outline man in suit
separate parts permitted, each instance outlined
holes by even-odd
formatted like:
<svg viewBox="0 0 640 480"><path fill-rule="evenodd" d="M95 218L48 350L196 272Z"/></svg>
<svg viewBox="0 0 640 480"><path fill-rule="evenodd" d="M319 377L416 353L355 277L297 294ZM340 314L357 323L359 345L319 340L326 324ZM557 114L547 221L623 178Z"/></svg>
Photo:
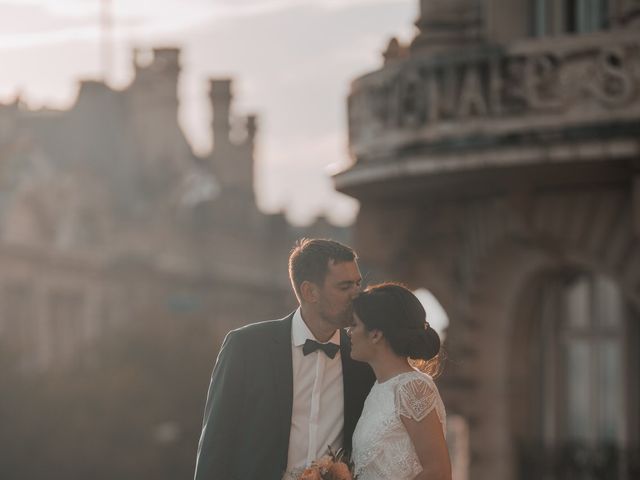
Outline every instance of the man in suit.
<svg viewBox="0 0 640 480"><path fill-rule="evenodd" d="M203 427L198 449L195 480L233 479L242 480L280 480L286 472L299 470L328 452L328 447L351 449L351 438L366 398L375 378L369 366L350 359L350 342L343 329L352 322L352 301L360 291L361 278L355 254L351 248L331 240L303 239L296 244L289 257L289 273L292 285L300 305L297 310L283 319L253 324L230 332L224 340L213 371L205 409Z"/></svg>

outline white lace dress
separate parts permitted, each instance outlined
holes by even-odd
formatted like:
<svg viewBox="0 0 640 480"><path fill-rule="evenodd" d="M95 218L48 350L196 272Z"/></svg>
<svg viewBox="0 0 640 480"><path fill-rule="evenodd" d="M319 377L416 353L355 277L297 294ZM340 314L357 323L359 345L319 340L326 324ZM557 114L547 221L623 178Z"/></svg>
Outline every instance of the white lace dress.
<svg viewBox="0 0 640 480"><path fill-rule="evenodd" d="M422 467L409 436L400 417L401 415L419 421L425 418L431 411L435 410L442 426L444 434L446 421L445 409L434 381L429 375L416 371L400 374L382 383L375 383L365 402L362 414L354 432L352 458L355 468L355 475L358 480L411 480L421 473Z"/></svg>

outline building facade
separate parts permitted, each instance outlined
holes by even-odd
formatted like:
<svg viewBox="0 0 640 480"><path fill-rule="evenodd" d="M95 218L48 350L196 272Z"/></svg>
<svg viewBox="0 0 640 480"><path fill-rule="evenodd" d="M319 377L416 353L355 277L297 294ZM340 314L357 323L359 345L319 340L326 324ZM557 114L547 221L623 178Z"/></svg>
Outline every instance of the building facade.
<svg viewBox="0 0 640 480"><path fill-rule="evenodd" d="M68 111L28 110L19 100L0 107L0 338L17 351L25 368L39 370L59 366L64 368L80 359L77 353L86 349L107 329L138 320L147 312L165 309L168 316L197 311L211 319L212 334L219 341L230 328L284 315L296 304L288 282L286 259L296 238L307 235L343 237L347 233L322 221L303 229L289 225L283 214L263 214L256 206L253 185L254 146L257 129L255 116L239 116L233 112L231 79L210 80L214 147L208 156L195 156L178 124L177 83L180 75L179 50L167 48L154 50L153 61L144 64L136 53L134 81L120 92L98 81L81 81L77 101Z"/></svg>
<svg viewBox="0 0 640 480"><path fill-rule="evenodd" d="M636 478L639 472L640 400L637 373L640 363L640 9L638 1L523 0L421 0L416 36L408 46L391 39L381 68L354 80L348 100L350 150L355 164L334 178L338 189L361 200L361 209L354 232L356 246L364 261L375 267L375 278L403 280L414 288L426 287L440 300L450 319L446 344L449 359L439 383L450 415L468 431L468 447L462 455L469 461L458 477L476 480L599 478L614 479Z"/></svg>

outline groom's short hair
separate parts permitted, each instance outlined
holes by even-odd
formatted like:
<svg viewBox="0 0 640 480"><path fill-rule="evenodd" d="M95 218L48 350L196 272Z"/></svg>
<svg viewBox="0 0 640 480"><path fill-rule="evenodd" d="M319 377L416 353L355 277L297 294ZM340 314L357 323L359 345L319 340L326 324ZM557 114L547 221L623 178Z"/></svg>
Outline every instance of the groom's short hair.
<svg viewBox="0 0 640 480"><path fill-rule="evenodd" d="M296 295L301 299L300 286L304 281L308 281L321 285L323 284L328 270L329 262L339 263L355 261L357 256L353 249L339 242L328 239L317 239L301 238L296 243L291 251L289 258L289 276Z"/></svg>

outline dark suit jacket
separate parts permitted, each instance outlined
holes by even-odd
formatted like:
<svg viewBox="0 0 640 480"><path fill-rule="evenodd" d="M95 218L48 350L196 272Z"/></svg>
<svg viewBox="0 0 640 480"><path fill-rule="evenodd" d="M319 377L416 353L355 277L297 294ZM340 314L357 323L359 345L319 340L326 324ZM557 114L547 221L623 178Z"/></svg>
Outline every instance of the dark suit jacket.
<svg viewBox="0 0 640 480"><path fill-rule="evenodd" d="M293 313L283 319L254 324L230 332L225 338L214 368L208 393L196 465L195 480L233 479L242 480L280 480L286 468L292 411L293 381L291 342L291 328ZM350 359L350 341L343 330L341 340L341 352L344 388L344 446L351 450L351 438L366 398L375 379L369 365Z"/></svg>

